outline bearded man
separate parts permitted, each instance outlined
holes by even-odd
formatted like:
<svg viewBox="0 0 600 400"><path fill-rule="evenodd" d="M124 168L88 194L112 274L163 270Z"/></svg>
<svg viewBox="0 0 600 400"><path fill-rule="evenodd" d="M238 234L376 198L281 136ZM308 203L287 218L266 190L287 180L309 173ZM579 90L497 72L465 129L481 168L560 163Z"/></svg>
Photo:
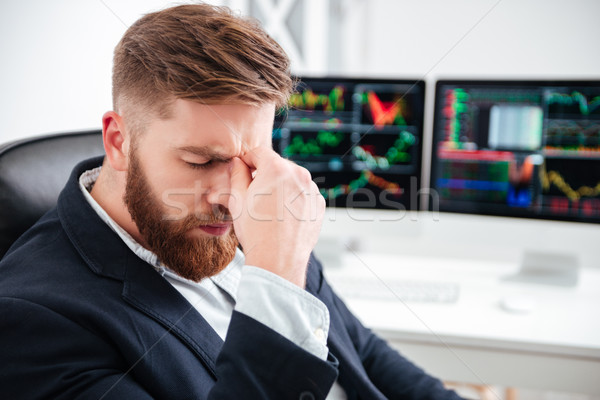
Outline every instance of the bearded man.
<svg viewBox="0 0 600 400"><path fill-rule="evenodd" d="M7 399L206 399L308 399L459 398L364 328L331 290L311 252L317 240L325 205L308 171L278 156L270 146L275 111L285 105L293 88L287 55L256 23L234 15L226 9L202 4L179 6L146 15L129 28L115 50L113 77L113 109L102 117L105 156L77 164L55 207L13 245L1 262L0 299L3 308L0 317L0 397Z"/></svg>

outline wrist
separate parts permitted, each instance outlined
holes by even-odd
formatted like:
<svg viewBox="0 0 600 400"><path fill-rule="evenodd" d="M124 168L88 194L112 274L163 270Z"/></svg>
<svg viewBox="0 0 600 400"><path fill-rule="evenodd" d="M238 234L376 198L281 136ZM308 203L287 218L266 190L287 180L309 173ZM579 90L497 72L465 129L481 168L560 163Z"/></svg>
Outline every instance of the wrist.
<svg viewBox="0 0 600 400"><path fill-rule="evenodd" d="M274 251L272 251L267 254L262 254L258 251L252 251L251 254L246 255L246 265L254 266L268 271L281 277L303 289L304 289L306 282L306 274L309 256L303 257L302 258L281 256Z"/></svg>

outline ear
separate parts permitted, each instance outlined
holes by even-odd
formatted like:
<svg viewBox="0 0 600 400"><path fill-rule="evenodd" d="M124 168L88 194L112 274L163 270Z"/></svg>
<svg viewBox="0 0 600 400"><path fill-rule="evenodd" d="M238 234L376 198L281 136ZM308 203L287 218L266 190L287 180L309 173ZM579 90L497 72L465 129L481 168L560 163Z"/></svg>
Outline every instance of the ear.
<svg viewBox="0 0 600 400"><path fill-rule="evenodd" d="M122 117L114 111L109 111L104 114L102 119L103 127L103 138L104 148L106 155L106 159L113 169L120 171L126 171L128 164L128 151L130 143L130 137L125 133L123 121Z"/></svg>

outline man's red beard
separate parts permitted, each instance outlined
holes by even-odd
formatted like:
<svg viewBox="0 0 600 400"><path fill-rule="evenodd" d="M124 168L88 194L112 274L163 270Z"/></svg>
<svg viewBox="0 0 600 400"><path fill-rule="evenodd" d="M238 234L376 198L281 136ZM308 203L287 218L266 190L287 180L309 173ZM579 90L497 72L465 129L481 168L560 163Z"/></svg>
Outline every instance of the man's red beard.
<svg viewBox="0 0 600 400"><path fill-rule="evenodd" d="M229 233L222 236L190 237L189 231L202 225L221 223L225 221L231 221L231 217L226 209L221 206L217 208L217 213L201 214L192 213L179 220L173 220L165 219L166 213L161 204L154 196L134 150L130 154L130 168L128 172L124 201L148 249L155 253L161 262L182 277L197 282L207 277L215 275L224 269L234 258L238 242L232 227Z"/></svg>

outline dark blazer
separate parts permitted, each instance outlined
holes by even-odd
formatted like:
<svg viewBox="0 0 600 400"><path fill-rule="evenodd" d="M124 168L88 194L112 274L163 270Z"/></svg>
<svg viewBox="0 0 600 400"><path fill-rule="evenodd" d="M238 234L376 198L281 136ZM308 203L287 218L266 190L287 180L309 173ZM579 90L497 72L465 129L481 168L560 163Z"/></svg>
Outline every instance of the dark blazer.
<svg viewBox="0 0 600 400"><path fill-rule="evenodd" d="M303 350L269 328L241 313L234 312L225 342L221 339L197 311L163 278L151 267L131 252L123 242L97 215L85 200L78 186L78 177L85 171L101 164L101 157L80 163L74 170L55 207L15 243L0 263L0 398L7 399L206 399L323 399L337 378L351 399L409 398L413 399L458 398L454 393L444 390L441 384L405 359L360 324L324 280L319 262L311 257L308 269L307 290L325 303L330 311L329 360L323 361Z"/></svg>

